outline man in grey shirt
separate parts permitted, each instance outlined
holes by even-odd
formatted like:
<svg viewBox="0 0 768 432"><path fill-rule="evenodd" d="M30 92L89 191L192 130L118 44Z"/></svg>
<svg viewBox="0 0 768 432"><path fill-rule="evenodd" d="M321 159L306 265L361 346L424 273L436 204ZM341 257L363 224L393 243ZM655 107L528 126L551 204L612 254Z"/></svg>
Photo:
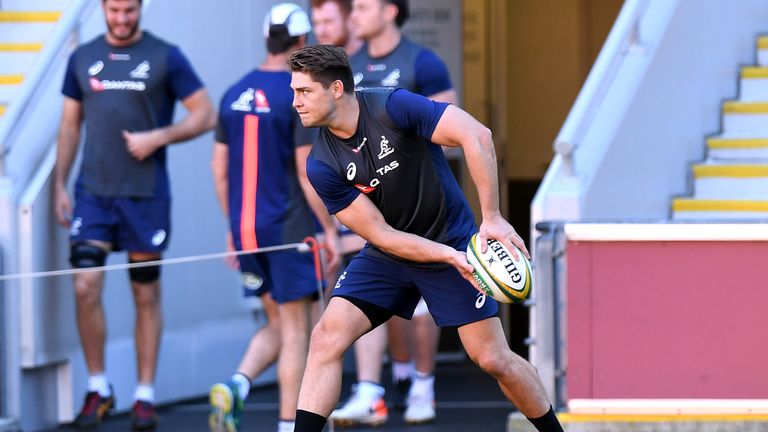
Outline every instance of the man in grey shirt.
<svg viewBox="0 0 768 432"><path fill-rule="evenodd" d="M57 150L57 160L54 179L56 216L59 223L71 230L70 262L76 269L103 266L108 252L126 250L130 263L159 260L170 236L170 194L166 164L165 146L197 136L215 126L215 114L208 94L186 58L178 48L139 28L142 0L101 0L108 32L78 47L69 60L62 91L65 97ZM104 277L103 270L76 274L75 283L78 328L89 375L88 391L84 405L75 422L76 426L85 428L96 426L115 405L113 391L106 376L104 363L105 319L101 298ZM162 323L160 303L160 266L148 266L129 269L136 310L136 336L138 379L132 412L133 430L152 430L157 426L154 405L154 383ZM80 141L80 129L84 122L87 130L81 170L76 181L74 213L65 185ZM189 112L187 117L173 125L172 120L176 100L180 100Z"/></svg>

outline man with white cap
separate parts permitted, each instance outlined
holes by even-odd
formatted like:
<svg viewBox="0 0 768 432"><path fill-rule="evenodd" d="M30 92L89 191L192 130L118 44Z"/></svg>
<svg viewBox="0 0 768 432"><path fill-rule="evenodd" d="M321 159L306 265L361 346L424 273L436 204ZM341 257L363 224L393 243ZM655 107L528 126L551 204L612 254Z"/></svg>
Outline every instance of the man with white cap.
<svg viewBox="0 0 768 432"><path fill-rule="evenodd" d="M317 131L304 129L292 104L293 96L287 62L288 56L306 44L306 36L311 30L308 15L294 3L281 3L271 8L264 21L264 33L268 54L260 66L243 77L226 91L221 101L212 162L216 189L220 204L230 223L227 241L229 250L248 250L299 242L315 233L314 215L322 226L326 237L328 269L334 272L338 262L338 234L335 224L306 177L305 163ZM311 324L311 310L318 297L313 255L292 250L238 256L245 296L260 296L269 322L254 334L235 374L226 382L215 384L210 391L211 412L208 420L212 431L231 432L239 430L243 402L249 393L251 381L279 359L277 371L280 396L278 432L293 431L299 389L306 362Z"/></svg>

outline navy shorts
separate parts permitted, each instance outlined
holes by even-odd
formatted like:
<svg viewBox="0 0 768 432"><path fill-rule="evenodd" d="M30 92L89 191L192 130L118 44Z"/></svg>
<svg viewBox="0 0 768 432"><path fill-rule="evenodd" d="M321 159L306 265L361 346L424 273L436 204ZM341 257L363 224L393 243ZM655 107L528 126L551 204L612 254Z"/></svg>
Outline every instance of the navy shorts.
<svg viewBox="0 0 768 432"><path fill-rule="evenodd" d="M411 319L414 310L423 295L429 310L438 326L458 326L482 320L497 315L498 305L495 300L480 293L451 266L428 266L396 262L369 255L364 250L352 260L340 277L333 291L333 296L349 297L378 306L406 319Z"/></svg>
<svg viewBox="0 0 768 432"><path fill-rule="evenodd" d="M261 296L268 292L278 304L299 300L310 296L315 297L319 295L315 274L313 253L300 252L293 250L284 250L272 252L251 254L238 256L242 277L244 293L245 297L254 296Z"/></svg>
<svg viewBox="0 0 768 432"><path fill-rule="evenodd" d="M126 250L130 252L160 252L166 249L170 235L170 198L166 197L104 197L91 194L81 188L75 188L75 205L70 232L71 241L97 240L111 243L113 251Z"/></svg>

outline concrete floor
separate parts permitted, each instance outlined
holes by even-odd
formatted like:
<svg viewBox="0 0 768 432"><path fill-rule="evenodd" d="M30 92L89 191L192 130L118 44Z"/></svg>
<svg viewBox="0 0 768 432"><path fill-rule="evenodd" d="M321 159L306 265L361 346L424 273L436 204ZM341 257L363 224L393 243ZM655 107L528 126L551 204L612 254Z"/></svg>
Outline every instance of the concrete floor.
<svg viewBox="0 0 768 432"><path fill-rule="evenodd" d="M439 364L436 381L437 420L432 424L412 426L404 424L401 413L390 408L390 419L385 425L374 428L336 428L336 431L356 432L363 431L392 432L501 432L507 431L507 415L515 409L504 397L494 380L484 374L472 363L466 360L458 362ZM161 418L158 431L169 432L187 432L208 431L207 423L208 409L207 397L182 403L160 407L158 411ZM275 385L252 389L246 402L241 431L275 432L277 423L277 390ZM127 413L108 418L97 430L101 432L130 430L130 420ZM354 377L345 374L341 400L346 400ZM71 430L66 425L57 430ZM385 376L389 376L389 371L385 370Z"/></svg>

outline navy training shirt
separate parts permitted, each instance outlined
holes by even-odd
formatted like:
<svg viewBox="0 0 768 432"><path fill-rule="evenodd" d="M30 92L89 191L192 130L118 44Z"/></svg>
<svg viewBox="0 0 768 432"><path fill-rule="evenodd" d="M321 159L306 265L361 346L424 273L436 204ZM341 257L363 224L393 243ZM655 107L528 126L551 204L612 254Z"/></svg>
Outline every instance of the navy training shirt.
<svg viewBox="0 0 768 432"><path fill-rule="evenodd" d="M171 125L176 100L182 100L204 86L185 57L178 48L145 31L140 40L130 46L116 47L108 44L104 34L78 47L70 57L63 83L62 94L82 103L86 133L81 170L77 182L90 193L102 196L126 196L133 197L170 196L166 164L166 151L164 147L142 161L138 161L128 151L121 131L138 132Z"/></svg>
<svg viewBox="0 0 768 432"><path fill-rule="evenodd" d="M427 97L452 88L449 72L445 64L433 51L420 45L403 35L400 42L392 52L384 56L375 58L369 55L367 43L350 58L356 88L371 88L375 87L396 88L402 88Z"/></svg>
<svg viewBox="0 0 768 432"><path fill-rule="evenodd" d="M219 120L216 132L216 141L228 145L228 199L230 227L236 247L240 250L298 242L315 233L315 221L298 181L295 158L295 147L311 144L317 136L317 130L304 128L292 104L293 92L290 86L291 73L283 71L266 71L256 70L249 73L227 90L221 100L219 111Z"/></svg>
<svg viewBox="0 0 768 432"><path fill-rule="evenodd" d="M476 231L473 215L465 198L451 172L441 147L431 142L431 137L448 104L436 102L402 89L369 89L355 92L360 108L357 130L348 140L337 137L324 127L320 129L319 136L308 158L307 169L309 179L331 214L337 213L351 204L363 192L381 212L387 223L396 229L464 250L472 233ZM369 245L364 252L401 261Z"/></svg>

